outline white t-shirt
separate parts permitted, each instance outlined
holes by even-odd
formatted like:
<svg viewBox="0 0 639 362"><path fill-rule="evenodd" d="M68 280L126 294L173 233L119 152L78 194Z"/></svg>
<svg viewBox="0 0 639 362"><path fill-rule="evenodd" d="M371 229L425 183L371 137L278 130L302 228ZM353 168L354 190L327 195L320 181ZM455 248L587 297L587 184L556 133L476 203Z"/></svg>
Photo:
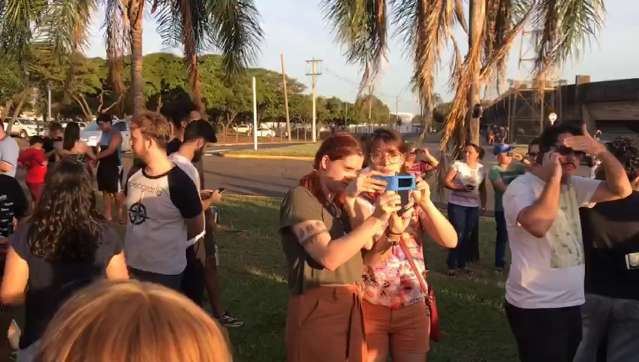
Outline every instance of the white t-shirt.
<svg viewBox="0 0 639 362"><path fill-rule="evenodd" d="M175 152L169 155L169 159L187 174L191 178L197 188L198 194L200 190L200 180L199 173L192 161L178 153L179 152Z"/></svg>
<svg viewBox="0 0 639 362"><path fill-rule="evenodd" d="M506 300L514 306L527 309L550 308L558 308L582 305L584 301L584 256L579 207L592 206L591 199L601 181L582 177L572 176L567 184L561 186L560 201L560 209L552 226L542 238L535 237L518 224L517 219L520 212L535 202L543 191L546 182L529 172L512 181L503 197L503 203L508 232L512 263L506 284Z"/></svg>
<svg viewBox="0 0 639 362"><path fill-rule="evenodd" d="M0 160L5 162L13 166L10 172L3 173L5 172L0 172L9 176L15 177L17 167L18 163L17 162L19 155L19 147L16 141L11 137L7 134L0 142Z"/></svg>
<svg viewBox="0 0 639 362"><path fill-rule="evenodd" d="M125 253L128 266L141 270L160 274L173 275L182 273L186 266L187 230L185 219L191 219L201 214L202 207L196 186L189 176L179 167L174 167L164 175L156 176L150 176L146 174L143 168L132 175L127 182L126 197L129 219L125 236Z"/></svg>
<svg viewBox="0 0 639 362"><path fill-rule="evenodd" d="M456 185L464 186L465 185L473 185L474 189L468 192L456 191L451 191L449 197L448 202L457 205L468 207L480 207L481 203L479 189L479 185L487 178L487 172L483 164L478 163L476 168L470 168L468 164L462 161L455 161L450 168L456 171L456 175L453 181Z"/></svg>
<svg viewBox="0 0 639 362"><path fill-rule="evenodd" d="M192 179L197 189L199 195L200 193L200 180L199 171L191 161L177 152L175 152L169 155L169 159L174 163ZM187 241L187 245L192 245L196 243L196 241L205 236L205 227L202 232L193 238Z"/></svg>

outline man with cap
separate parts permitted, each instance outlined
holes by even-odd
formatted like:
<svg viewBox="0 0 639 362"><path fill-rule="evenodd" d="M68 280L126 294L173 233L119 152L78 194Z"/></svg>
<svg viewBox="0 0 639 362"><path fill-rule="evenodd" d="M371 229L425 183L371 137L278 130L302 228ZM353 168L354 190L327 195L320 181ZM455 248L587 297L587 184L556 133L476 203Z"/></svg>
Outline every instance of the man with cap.
<svg viewBox="0 0 639 362"><path fill-rule="evenodd" d="M526 169L524 165L518 162L513 162L514 156L512 146L505 144L496 144L492 150L497 159L497 165L491 167L489 177L494 189L494 214L496 225L495 267L497 272L502 272L505 265L505 248L508 241L508 236L502 202L503 195L508 185L512 181L518 176L525 173Z"/></svg>

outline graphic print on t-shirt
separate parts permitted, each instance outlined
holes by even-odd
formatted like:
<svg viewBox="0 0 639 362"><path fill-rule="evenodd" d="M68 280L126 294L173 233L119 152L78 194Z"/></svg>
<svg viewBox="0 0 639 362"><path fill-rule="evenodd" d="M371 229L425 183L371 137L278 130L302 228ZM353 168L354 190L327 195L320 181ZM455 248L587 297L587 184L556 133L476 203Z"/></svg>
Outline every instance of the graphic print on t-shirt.
<svg viewBox="0 0 639 362"><path fill-rule="evenodd" d="M551 249L551 268L562 268L571 267L584 264L584 259L580 221L579 217L578 206L574 189L571 187L564 185L560 197L560 209L550 231L552 237L548 238Z"/></svg>
<svg viewBox="0 0 639 362"><path fill-rule="evenodd" d="M130 222L135 225L139 225L143 223L148 219L146 207L140 201L131 205L128 211L129 217Z"/></svg>

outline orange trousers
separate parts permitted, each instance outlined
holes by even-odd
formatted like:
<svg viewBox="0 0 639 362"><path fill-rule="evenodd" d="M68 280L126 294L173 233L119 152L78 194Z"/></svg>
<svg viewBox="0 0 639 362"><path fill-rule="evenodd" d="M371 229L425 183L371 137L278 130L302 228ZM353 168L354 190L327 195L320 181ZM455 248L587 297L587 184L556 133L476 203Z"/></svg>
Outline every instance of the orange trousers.
<svg viewBox="0 0 639 362"><path fill-rule="evenodd" d="M361 298L357 287L353 285L332 287L322 286L306 290L302 295L290 295L288 305L286 341L288 362L338 362L342 361L355 362L363 362L367 360L367 348Z"/></svg>

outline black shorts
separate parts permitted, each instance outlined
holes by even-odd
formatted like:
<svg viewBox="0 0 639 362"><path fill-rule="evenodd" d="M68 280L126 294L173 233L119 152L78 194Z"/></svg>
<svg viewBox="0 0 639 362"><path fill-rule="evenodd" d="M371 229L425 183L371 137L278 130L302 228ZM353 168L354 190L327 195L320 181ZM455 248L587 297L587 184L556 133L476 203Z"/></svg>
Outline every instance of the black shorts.
<svg viewBox="0 0 639 362"><path fill-rule="evenodd" d="M98 190L103 192L110 193L114 194L122 191L121 184L122 170L122 166L99 165L97 171L97 178Z"/></svg>

